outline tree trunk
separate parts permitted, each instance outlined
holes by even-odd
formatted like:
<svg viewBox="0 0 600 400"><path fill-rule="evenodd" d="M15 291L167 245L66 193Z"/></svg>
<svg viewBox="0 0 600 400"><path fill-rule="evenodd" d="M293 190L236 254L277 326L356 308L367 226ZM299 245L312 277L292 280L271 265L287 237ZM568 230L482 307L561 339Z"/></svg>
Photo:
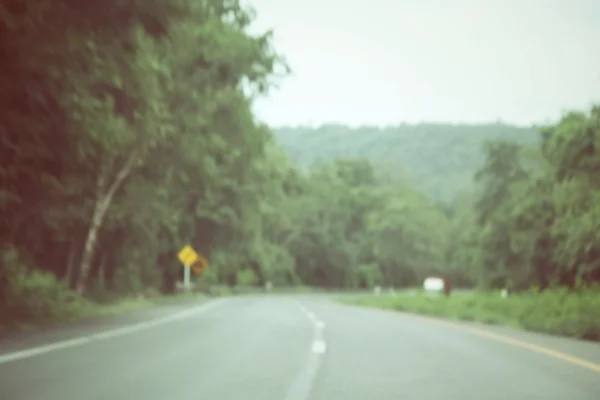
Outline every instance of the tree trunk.
<svg viewBox="0 0 600 400"><path fill-rule="evenodd" d="M102 224L105 211L108 207L107 199L99 199L96 203L92 220L86 239L83 252L80 268L80 273L77 280L76 289L77 293L82 294L85 292L87 280L91 267L94 255L96 242L98 238L98 234Z"/></svg>
<svg viewBox="0 0 600 400"><path fill-rule="evenodd" d="M99 232L102 226L106 212L112 203L115 194L130 173L135 163L138 152L134 150L128 159L119 171L107 192L102 193L104 175L100 173L98 179L98 194L93 213L90 227L86 239L83 252L78 279L76 285L76 292L81 295L86 291L87 279L91 268Z"/></svg>

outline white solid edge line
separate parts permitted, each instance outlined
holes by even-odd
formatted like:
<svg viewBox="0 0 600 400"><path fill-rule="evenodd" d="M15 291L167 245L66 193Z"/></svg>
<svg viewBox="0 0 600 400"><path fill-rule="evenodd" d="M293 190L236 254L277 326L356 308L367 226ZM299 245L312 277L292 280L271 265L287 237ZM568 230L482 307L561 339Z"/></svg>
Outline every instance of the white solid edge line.
<svg viewBox="0 0 600 400"><path fill-rule="evenodd" d="M116 337L136 332L179 320L181 320L206 311L221 303L224 299L217 299L190 309L184 310L176 314L119 328L85 336L61 341L31 348L8 353L0 355L0 364L5 364L10 362L41 355L55 351L83 345L92 342Z"/></svg>

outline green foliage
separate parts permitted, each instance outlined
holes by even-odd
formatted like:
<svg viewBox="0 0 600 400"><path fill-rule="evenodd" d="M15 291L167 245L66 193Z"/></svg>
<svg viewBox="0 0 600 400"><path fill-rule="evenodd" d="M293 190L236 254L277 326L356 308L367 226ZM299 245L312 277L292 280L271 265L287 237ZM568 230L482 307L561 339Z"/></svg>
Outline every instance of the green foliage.
<svg viewBox="0 0 600 400"><path fill-rule="evenodd" d="M539 135L536 129L506 125L501 123L481 125L449 124L423 124L413 125L404 124L397 126L379 127L365 126L352 128L341 125L325 125L317 128L303 127L282 127L275 130L277 139L293 160L303 167L309 167L319 160L328 161L340 158L364 157L377 166L381 173L410 177L418 189L437 202L451 203L463 192L471 189L473 182L473 174L483 163L486 157L481 147L485 142L496 139L503 139L527 146L536 145L539 141Z"/></svg>
<svg viewBox="0 0 600 400"><path fill-rule="evenodd" d="M245 269L237 272L237 274L236 278L237 284L244 286L254 286L258 282L258 278L256 274L253 270L249 269Z"/></svg>
<svg viewBox="0 0 600 400"><path fill-rule="evenodd" d="M236 1L109 1L99 5L75 5L69 0L44 0L39 6L8 3L0 8L4 31L0 52L7 57L0 68L2 77L0 158L10 164L2 165L3 183L0 199L3 209L0 225L0 243L18 248L40 271L28 273L21 281L5 279L0 283L2 293L10 287L17 288L12 299L38 297L23 306L34 320L44 313L45 302L61 302L51 288L74 288L94 299L110 298L105 292L126 295L145 292L149 287L172 293L181 272L175 253L188 242L209 259L213 250L233 256L215 269L217 279L236 278L236 266L250 263L262 241L249 241L261 231L259 207L262 191L270 191L267 176L274 167L264 161L264 148L272 134L251 115L252 99L265 92L287 67L272 47L270 32L255 36L246 32L255 12ZM6 318L16 317L17 307L3 302L1 308ZM3 263L4 275L10 275L11 263ZM33 290L45 291L43 296L33 296Z"/></svg>
<svg viewBox="0 0 600 400"><path fill-rule="evenodd" d="M23 323L33 320L43 322L52 321L58 318L67 318L79 314L81 310L89 306L86 301L70 291L63 283L58 281L52 273L29 268L25 261L19 255L16 249L10 248L2 251L0 261L0 282L2 282L0 316L0 326Z"/></svg>
<svg viewBox="0 0 600 400"><path fill-rule="evenodd" d="M530 292L502 298L498 292L446 297L422 294L415 296L369 296L339 299L344 303L402 311L469 321L475 321L490 324L500 324L523 328L528 330L591 340L600 341L600 322L597 317L600 313L600 295L598 291L589 289L573 293L561 287L541 292Z"/></svg>
<svg viewBox="0 0 600 400"><path fill-rule="evenodd" d="M518 291L559 285L575 290L581 283L600 282L600 183L598 179L600 108L566 115L558 123L540 130L493 124L479 126L428 124L385 128L325 126L318 129L284 128L275 132L255 119L251 105L289 70L282 57L273 49L270 32L253 35L247 30L255 12L236 1L148 0L105 1L87 4L70 0L44 0L19 7L16 1L0 5L2 32L0 76L0 150L2 187L0 191L0 244L20 256L3 260L0 271L1 314L3 321L56 318L70 314L87 300L106 301L115 297L174 292L183 272L176 253L188 243L210 261L209 270L194 280L198 288L226 284L228 292L251 292L271 282L275 289L295 286L346 289L368 288L377 285L400 287L418 285L429 274L444 275L457 286L491 288L511 286ZM534 326L550 321L550 316L524 323Z"/></svg>

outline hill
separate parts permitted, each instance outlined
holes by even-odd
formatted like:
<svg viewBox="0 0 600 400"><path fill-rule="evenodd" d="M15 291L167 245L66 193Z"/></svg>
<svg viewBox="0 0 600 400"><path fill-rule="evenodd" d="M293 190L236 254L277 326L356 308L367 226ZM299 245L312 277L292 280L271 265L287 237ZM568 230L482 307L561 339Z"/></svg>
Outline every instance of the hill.
<svg viewBox="0 0 600 400"><path fill-rule="evenodd" d="M460 193L471 188L473 175L483 162L482 144L487 140L502 139L514 141L527 146L537 144L539 140L538 132L533 128L521 127L498 123L482 125L448 124L434 124L402 125L382 128L369 126L355 128L339 125L324 125L316 128L306 127L284 127L276 129L276 138L294 162L303 167L309 166L320 159L325 161L338 158L353 157L364 157L381 167L399 168L410 176L418 188L428 195L432 200L447 202L451 201Z"/></svg>

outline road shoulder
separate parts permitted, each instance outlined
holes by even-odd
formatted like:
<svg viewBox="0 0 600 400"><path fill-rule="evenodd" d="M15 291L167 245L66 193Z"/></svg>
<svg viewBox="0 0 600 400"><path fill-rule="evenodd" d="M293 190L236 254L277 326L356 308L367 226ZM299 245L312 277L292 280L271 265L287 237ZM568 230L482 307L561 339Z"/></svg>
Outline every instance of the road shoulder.
<svg viewBox="0 0 600 400"><path fill-rule="evenodd" d="M181 311L210 301L213 297L200 297L196 298L188 298L131 311L116 315L104 315L81 318L75 320L25 332L14 332L3 335L0 339L0 355L57 342L86 336L96 333L110 330L165 317Z"/></svg>
<svg viewBox="0 0 600 400"><path fill-rule="evenodd" d="M385 313L414 318L433 324L443 325L448 328L460 330L468 333L486 337L491 340L502 341L509 344L548 355L565 360L571 358L574 364L578 363L575 358L591 364L588 369L593 369L600 374L600 343L536 332L529 331L522 329L500 325L495 325L427 315L366 306L338 303L345 307L357 307Z"/></svg>

